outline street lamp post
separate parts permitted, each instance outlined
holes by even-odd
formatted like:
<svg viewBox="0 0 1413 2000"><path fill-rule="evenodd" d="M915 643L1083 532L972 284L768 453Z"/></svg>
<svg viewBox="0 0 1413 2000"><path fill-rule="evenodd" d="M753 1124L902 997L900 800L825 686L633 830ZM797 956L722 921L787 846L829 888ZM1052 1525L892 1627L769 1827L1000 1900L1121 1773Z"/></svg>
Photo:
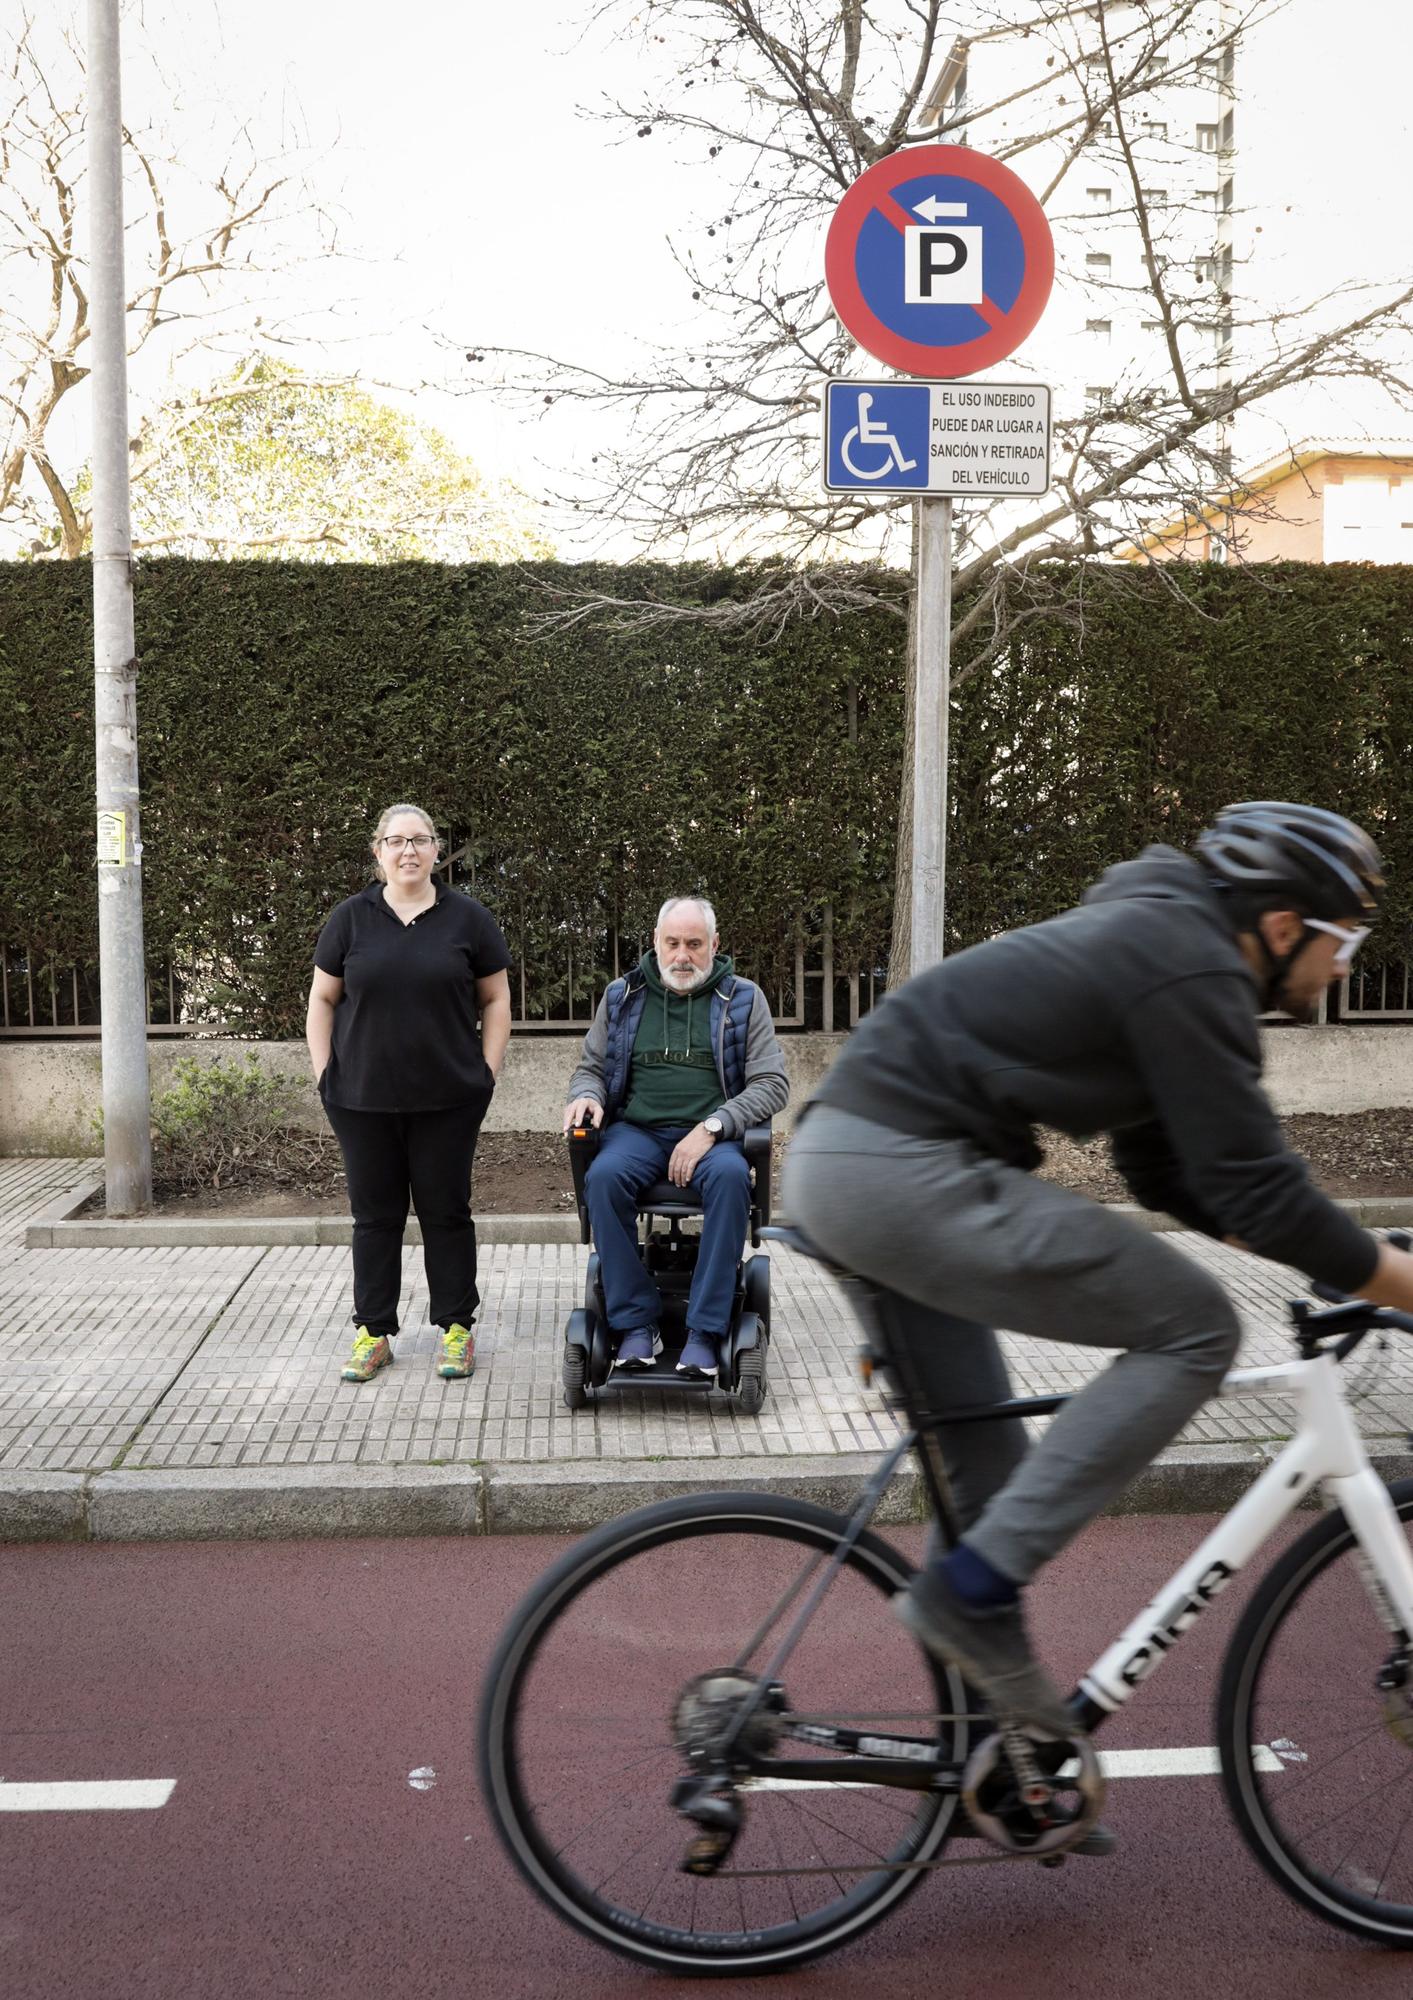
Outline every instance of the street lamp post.
<svg viewBox="0 0 1413 2000"><path fill-rule="evenodd" d="M152 1195L136 708L137 692L129 506L119 0L88 0L89 149L91 202L90 308L93 415L92 551L94 626L98 905L106 1200L110 1215L131 1215L150 1207Z"/></svg>

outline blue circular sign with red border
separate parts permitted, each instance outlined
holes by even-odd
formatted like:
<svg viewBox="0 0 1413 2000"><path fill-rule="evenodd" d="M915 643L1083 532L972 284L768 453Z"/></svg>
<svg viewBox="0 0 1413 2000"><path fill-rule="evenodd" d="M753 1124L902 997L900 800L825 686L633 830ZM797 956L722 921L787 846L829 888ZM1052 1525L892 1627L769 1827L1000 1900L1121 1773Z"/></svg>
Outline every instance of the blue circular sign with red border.
<svg viewBox="0 0 1413 2000"><path fill-rule="evenodd" d="M848 333L872 356L901 371L923 377L953 378L983 370L1011 354L1031 334L1048 300L1054 275L1054 248L1048 220L1036 196L1010 168L965 146L916 146L894 153L868 170L849 188L833 214L826 242L826 280L834 310Z"/></svg>

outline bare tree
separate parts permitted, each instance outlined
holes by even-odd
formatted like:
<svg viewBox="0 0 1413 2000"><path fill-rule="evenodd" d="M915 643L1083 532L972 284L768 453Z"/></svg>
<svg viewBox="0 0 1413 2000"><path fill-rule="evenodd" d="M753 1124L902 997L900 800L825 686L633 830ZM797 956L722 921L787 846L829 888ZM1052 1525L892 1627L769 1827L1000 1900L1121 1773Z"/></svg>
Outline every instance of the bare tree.
<svg viewBox="0 0 1413 2000"><path fill-rule="evenodd" d="M599 110L645 148L676 139L700 164L713 209L675 250L685 292L701 309L703 334L690 353L664 349L620 377L578 366L572 356L458 345L459 381L540 410L565 399L614 413L617 442L600 448L590 476L561 490L562 503L657 553L772 553L789 559L755 598L691 610L563 595L549 616L766 622L841 611L861 593L856 570L834 583L833 561L870 551L901 558L910 524L906 499L825 494L818 478L821 387L831 375L877 372L837 324L822 284L824 228L843 191L873 163L917 141L965 142L1022 170L1052 217L1066 278L1091 287L1097 316L1113 300L1153 331L1148 360L1057 415L1053 491L1041 500L959 508L955 681L1001 662L1018 618L1080 609L1047 579L1059 559L1134 554L1155 525L1197 516L1229 530L1263 503L1233 475L1232 429L1244 412L1275 406L1294 385L1355 379L1378 384L1405 409L1413 397L1398 364L1413 287L1344 287L1245 315L1217 189L1156 186L1154 92L1220 93L1240 37L1281 9L1279 0L747 0L604 0L592 20L639 42L662 81L659 93ZM1114 191L1112 216L1141 242L1141 281L1122 284L1092 255L1099 218L1081 214L1082 166L1098 158ZM1229 133L1209 125L1217 185ZM980 79L1006 77L988 98ZM1122 589L1123 565L1102 569ZM882 595L902 615L901 592Z"/></svg>
<svg viewBox="0 0 1413 2000"><path fill-rule="evenodd" d="M91 521L81 479L54 446L60 410L88 375L87 242L80 212L84 174L84 57L73 30L42 40L32 18L23 18L0 62L0 527L13 548L30 556L76 557L85 550ZM190 153L159 130L126 129L130 357L144 351L180 372L197 349L283 353L292 336L271 305L270 274L336 247L333 219L306 184L296 155L265 159L248 125L205 137L207 157L220 162L207 173L192 171ZM135 485L157 467L180 432L205 418L214 403L246 393L237 382L210 389L190 385L139 413L131 467ZM152 61L136 47L129 59Z"/></svg>

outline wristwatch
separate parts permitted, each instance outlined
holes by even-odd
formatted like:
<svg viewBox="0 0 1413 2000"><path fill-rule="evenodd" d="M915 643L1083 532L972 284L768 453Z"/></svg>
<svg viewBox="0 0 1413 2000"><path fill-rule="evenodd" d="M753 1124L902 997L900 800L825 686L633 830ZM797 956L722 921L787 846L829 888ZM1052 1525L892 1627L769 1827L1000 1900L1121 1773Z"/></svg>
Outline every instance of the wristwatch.
<svg viewBox="0 0 1413 2000"><path fill-rule="evenodd" d="M720 1116L714 1114L702 1121L703 1128L715 1138L720 1138L725 1131L724 1122Z"/></svg>

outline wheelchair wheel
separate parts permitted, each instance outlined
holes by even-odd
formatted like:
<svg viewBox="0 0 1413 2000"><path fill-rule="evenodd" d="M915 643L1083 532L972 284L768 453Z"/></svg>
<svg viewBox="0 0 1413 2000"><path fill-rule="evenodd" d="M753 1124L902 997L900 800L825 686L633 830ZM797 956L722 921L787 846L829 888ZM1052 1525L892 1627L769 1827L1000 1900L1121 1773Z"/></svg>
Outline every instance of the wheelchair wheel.
<svg viewBox="0 0 1413 2000"><path fill-rule="evenodd" d="M766 1365L768 1349L764 1328L758 1324L754 1330L750 1324L751 1314L743 1313L739 1333L749 1341L753 1329L757 1334L755 1344L739 1352L735 1395L744 1414L755 1415L762 1408L767 1392Z"/></svg>
<svg viewBox="0 0 1413 2000"><path fill-rule="evenodd" d="M770 1325L770 1258L763 1254L757 1254L747 1261L744 1268L744 1303L746 1309L754 1312L765 1330Z"/></svg>
<svg viewBox="0 0 1413 2000"><path fill-rule="evenodd" d="M588 1402L588 1394L585 1386L586 1356L583 1347L566 1345L562 1366L563 1401L568 1410L574 1411L584 1408Z"/></svg>

